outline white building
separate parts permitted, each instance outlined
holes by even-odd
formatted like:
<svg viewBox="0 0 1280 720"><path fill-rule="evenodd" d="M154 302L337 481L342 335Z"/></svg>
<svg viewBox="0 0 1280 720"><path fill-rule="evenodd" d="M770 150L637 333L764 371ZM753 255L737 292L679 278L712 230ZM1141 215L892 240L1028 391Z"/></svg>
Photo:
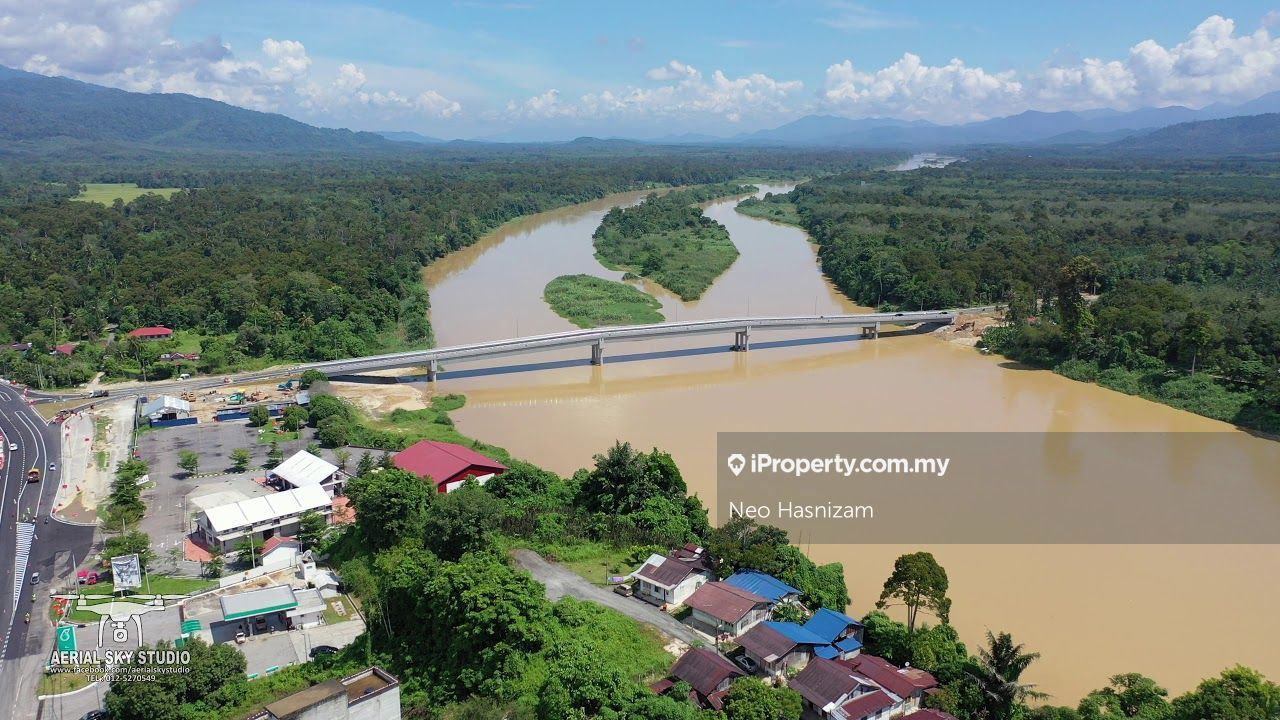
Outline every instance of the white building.
<svg viewBox="0 0 1280 720"><path fill-rule="evenodd" d="M322 487L328 496L341 495L346 476L337 466L304 450L296 453L287 459L268 474L268 482L282 490L314 486Z"/></svg>
<svg viewBox="0 0 1280 720"><path fill-rule="evenodd" d="M162 395L154 398L144 404L141 409L141 415L153 421L160 421L176 419L180 415L190 415L191 407L189 402L180 398L166 395Z"/></svg>
<svg viewBox="0 0 1280 720"><path fill-rule="evenodd" d="M318 626L324 623L324 616L325 602L322 598L319 590L313 589L300 590L294 589L293 594L298 606L285 612L290 622L292 627L305 629Z"/></svg>
<svg viewBox="0 0 1280 720"><path fill-rule="evenodd" d="M693 592L713 578L700 547L695 555L651 555L643 566L634 573L636 580L635 595L659 606L669 605L673 606L682 605Z"/></svg>
<svg viewBox="0 0 1280 720"><path fill-rule="evenodd" d="M399 684L396 678L378 667L372 667L345 678L330 680L310 687L270 704L262 711L250 717L250 720L400 720L401 716Z"/></svg>
<svg viewBox="0 0 1280 720"><path fill-rule="evenodd" d="M310 510L328 517L332 512L332 500L320 485L311 485L292 490L242 500L204 509L197 517L198 530L207 546L225 551L232 549L237 542L248 535L264 541L276 535L296 535L300 517Z"/></svg>

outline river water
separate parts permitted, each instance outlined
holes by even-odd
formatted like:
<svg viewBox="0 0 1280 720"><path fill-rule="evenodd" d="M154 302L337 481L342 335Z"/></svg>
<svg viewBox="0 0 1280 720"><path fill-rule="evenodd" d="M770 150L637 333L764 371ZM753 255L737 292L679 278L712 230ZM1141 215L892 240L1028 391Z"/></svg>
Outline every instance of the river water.
<svg viewBox="0 0 1280 720"><path fill-rule="evenodd" d="M672 452L692 490L711 506L715 493L717 431L1237 431L1225 424L1042 371L1012 369L1000 360L928 335L787 344L815 333L754 335L751 353L727 352L731 338L702 337L606 347L605 367L586 365L587 349L460 367L440 381L440 390L467 394L467 406L453 415L461 432L508 448L515 455L568 474L619 439ZM898 554L927 548L951 576L952 622L972 651L988 631L1007 631L1042 656L1027 675L1058 702L1070 704L1117 672L1142 671L1177 693L1238 662L1280 679L1280 615L1274 610L1280 587L1280 546L947 545L923 548L876 545L815 545L805 548L816 562L843 562L856 614L869 612ZM544 284L560 274L585 273L618 280L592 257L591 234L608 208L638 202L642 195L632 192L511 222L475 245L433 263L424 274L432 299L432 323L440 345L572 329L540 299ZM669 320L747 315L865 311L838 293L817 268L813 247L800 229L737 214L734 199L709 203L706 213L726 226L742 255L697 302L687 302L650 285ZM1271 457L1273 442L1257 438L1257 458ZM787 185L761 189L783 193ZM783 341L765 349L760 341Z"/></svg>

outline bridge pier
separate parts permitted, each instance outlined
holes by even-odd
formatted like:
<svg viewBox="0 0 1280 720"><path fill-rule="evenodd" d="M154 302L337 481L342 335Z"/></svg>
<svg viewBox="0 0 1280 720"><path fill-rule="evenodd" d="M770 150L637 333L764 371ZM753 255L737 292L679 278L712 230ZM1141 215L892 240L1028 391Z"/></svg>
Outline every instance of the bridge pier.
<svg viewBox="0 0 1280 720"><path fill-rule="evenodd" d="M438 361L435 359L431 359L427 369L427 380L430 384L436 382L439 368L438 367Z"/></svg>
<svg viewBox="0 0 1280 720"><path fill-rule="evenodd" d="M735 338L734 343L731 347L731 351L741 352L745 352L749 350L750 338L750 327L746 327L741 330L735 332Z"/></svg>
<svg viewBox="0 0 1280 720"><path fill-rule="evenodd" d="M878 339L880 332L880 322L876 322L873 326L865 326L861 327L861 335L863 338Z"/></svg>
<svg viewBox="0 0 1280 720"><path fill-rule="evenodd" d="M599 339L591 346L592 350L591 355L591 365L599 366L604 364L604 355L603 357L604 346L603 339Z"/></svg>

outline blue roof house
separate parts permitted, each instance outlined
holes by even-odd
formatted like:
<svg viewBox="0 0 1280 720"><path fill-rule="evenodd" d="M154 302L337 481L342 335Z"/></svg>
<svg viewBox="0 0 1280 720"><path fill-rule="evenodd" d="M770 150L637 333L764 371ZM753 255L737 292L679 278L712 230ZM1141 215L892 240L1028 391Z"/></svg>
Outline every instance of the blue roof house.
<svg viewBox="0 0 1280 720"><path fill-rule="evenodd" d="M745 569L737 571L722 581L767 599L771 604L775 605L781 602L798 600L800 594L799 590L766 573L750 569Z"/></svg>

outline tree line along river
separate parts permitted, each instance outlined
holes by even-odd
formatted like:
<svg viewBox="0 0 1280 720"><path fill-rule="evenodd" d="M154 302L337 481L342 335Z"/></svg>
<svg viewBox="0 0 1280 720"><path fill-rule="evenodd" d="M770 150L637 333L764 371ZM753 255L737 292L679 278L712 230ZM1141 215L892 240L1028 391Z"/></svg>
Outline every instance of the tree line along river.
<svg viewBox="0 0 1280 720"><path fill-rule="evenodd" d="M673 453L689 485L711 507L715 499L716 434L720 431L877 431L1238 432L1226 424L1042 371L1014 369L1000 359L923 334L874 341L787 345L741 353L693 350L729 344L729 338L693 337L607 348L605 367L578 365L586 350L549 353L519 362L557 364L534 372L500 372L445 379L444 390L466 393L469 403L453 416L461 432L507 448L515 455L568 474L620 438L644 449L655 446ZM972 652L988 630L1009 632L1043 656L1028 673L1057 703L1071 704L1118 672L1143 672L1178 693L1238 662L1280 678L1280 620L1273 603L1280 590L1280 545L948 545L924 548L880 545L812 545L804 548L816 562L843 562L856 614L869 612L898 554L923 548L932 551L951 576L952 620ZM584 273L617 280L622 273L606 270L594 259L591 235L608 208L638 202L643 193L627 193L510 222L478 243L433 263L425 272L437 342L446 345L572 329L541 300L543 286L558 275ZM738 214L735 198L708 203L706 213L726 226L741 255L698 301L684 302L657 286L647 285L668 320L775 314L866 312L834 289L818 269L813 248L802 230ZM753 337L753 343L814 336L808 331ZM1271 456L1274 442L1255 438L1257 459ZM768 186L762 192L785 192L790 186Z"/></svg>

